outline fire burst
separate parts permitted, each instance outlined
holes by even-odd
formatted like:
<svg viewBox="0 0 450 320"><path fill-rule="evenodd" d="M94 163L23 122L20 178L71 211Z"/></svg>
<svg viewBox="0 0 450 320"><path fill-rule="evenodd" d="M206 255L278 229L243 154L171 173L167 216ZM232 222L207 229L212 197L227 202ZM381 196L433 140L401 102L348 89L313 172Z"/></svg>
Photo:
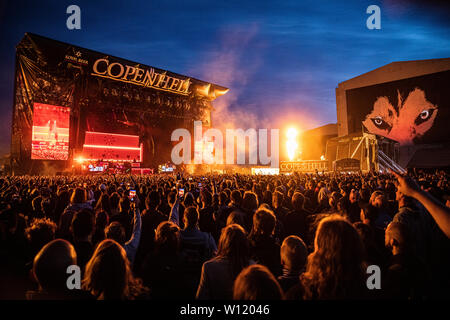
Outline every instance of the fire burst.
<svg viewBox="0 0 450 320"><path fill-rule="evenodd" d="M298 132L295 128L290 128L289 130L288 128L286 135L287 137L286 146L289 160L294 160L298 146L297 140Z"/></svg>

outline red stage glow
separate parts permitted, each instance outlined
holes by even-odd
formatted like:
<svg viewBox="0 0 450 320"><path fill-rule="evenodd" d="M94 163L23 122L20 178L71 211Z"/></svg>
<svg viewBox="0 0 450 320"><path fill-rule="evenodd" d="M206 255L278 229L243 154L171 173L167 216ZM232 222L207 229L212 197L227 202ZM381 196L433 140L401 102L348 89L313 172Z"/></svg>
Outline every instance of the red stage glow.
<svg viewBox="0 0 450 320"><path fill-rule="evenodd" d="M67 160L69 151L69 135L70 113L70 108L38 103L34 103L33 114L32 141L32 146L31 159L62 160Z"/></svg>
<svg viewBox="0 0 450 320"><path fill-rule="evenodd" d="M142 146L139 145L139 136L119 134L95 132L91 132L87 131L85 135L85 143L83 146L83 158L90 160L119 161L127 161L142 162Z"/></svg>
<svg viewBox="0 0 450 320"><path fill-rule="evenodd" d="M138 147L120 147L116 146L98 145L90 145L84 144L83 147L86 148L96 148L111 149L128 150L140 150L140 148Z"/></svg>

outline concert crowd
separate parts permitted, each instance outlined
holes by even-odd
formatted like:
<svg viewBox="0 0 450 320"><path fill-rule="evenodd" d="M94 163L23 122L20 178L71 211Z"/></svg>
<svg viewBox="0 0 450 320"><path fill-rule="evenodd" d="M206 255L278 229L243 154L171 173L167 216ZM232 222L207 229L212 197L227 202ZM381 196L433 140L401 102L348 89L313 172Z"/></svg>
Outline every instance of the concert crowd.
<svg viewBox="0 0 450 320"><path fill-rule="evenodd" d="M55 300L162 300L183 299L194 300L305 300L366 299L450 299L450 207L449 174L445 171L414 170L407 175L389 174L301 174L266 176L235 174L224 175L212 174L203 175L175 174L139 176L127 175L53 176L0 176L0 299ZM79 266L79 279L71 278L72 266Z"/></svg>

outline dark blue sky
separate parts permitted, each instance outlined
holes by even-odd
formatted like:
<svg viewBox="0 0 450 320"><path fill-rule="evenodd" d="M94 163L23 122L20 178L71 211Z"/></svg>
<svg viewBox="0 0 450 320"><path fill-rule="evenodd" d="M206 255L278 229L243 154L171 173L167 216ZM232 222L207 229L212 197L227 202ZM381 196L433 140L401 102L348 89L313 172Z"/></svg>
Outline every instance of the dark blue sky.
<svg viewBox="0 0 450 320"><path fill-rule="evenodd" d="M338 83L393 61L426 59L450 57L450 37L449 8L438 1L415 1L401 0L379 1L293 1L289 0L277 1L206 1L202 0L164 1L25 1L21 0L9 1L0 0L0 134L0 153L9 152L15 47L26 31L190 76L229 87L230 92L216 101L216 121L226 120L240 127L282 127L286 122L299 124L305 129L336 121L335 90ZM70 31L66 27L66 7L75 3L81 7L81 30ZM381 30L367 30L366 25L366 7L374 3L381 7Z"/></svg>

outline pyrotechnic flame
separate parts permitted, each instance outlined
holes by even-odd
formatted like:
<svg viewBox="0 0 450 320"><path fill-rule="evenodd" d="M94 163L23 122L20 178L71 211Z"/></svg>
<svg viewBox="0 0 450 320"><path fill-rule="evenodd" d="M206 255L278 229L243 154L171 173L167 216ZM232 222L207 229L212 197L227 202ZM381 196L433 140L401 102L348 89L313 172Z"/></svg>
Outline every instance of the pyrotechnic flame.
<svg viewBox="0 0 450 320"><path fill-rule="evenodd" d="M287 131L286 135L287 137L286 146L289 160L291 161L294 160L298 146L297 140L298 132L295 128L289 128Z"/></svg>

